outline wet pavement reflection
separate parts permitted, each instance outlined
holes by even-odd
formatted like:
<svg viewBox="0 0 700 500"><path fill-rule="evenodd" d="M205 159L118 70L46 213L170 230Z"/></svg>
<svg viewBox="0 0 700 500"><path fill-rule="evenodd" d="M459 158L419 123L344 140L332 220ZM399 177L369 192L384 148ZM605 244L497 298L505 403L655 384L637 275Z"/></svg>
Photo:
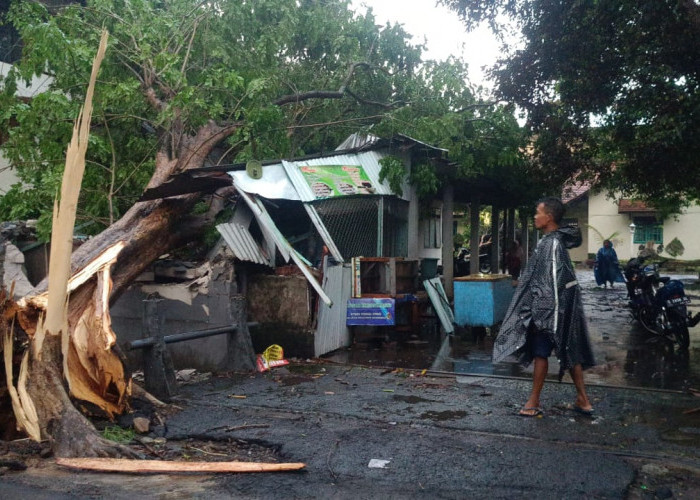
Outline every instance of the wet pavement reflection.
<svg viewBox="0 0 700 500"><path fill-rule="evenodd" d="M624 284L617 284L613 289L596 287L592 271L580 269L577 273L583 292L584 306L597 365L586 371L586 382L590 384L682 390L692 387L700 389L700 325L690 329L690 347L688 352L679 352L677 346L662 338L651 336L633 321L627 307L627 297ZM469 328L459 329L453 336L446 338L440 336L435 321L428 321L418 334L414 333L386 331L363 332L356 335L356 340L350 348L334 352L326 358L335 362L391 368L425 369L455 373L523 377L530 378L532 367L522 367L516 361L493 364L491 358L495 329L487 329L485 336L476 337ZM689 311L700 312L700 290L686 290L692 301ZM556 358L551 358L549 378L556 379L559 368ZM697 276L675 275L687 285L697 282ZM570 380L567 374L564 380Z"/></svg>

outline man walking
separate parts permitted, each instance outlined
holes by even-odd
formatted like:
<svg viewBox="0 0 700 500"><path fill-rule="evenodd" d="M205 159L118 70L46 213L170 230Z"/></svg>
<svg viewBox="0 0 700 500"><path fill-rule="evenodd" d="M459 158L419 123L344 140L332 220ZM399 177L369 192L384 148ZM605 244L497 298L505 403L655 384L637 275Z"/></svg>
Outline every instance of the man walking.
<svg viewBox="0 0 700 500"><path fill-rule="evenodd" d="M573 227L559 227L565 210L560 198L547 197L538 202L534 219L535 227L546 234L538 244L523 273L494 344L493 361L497 363L515 352L523 364L528 364L534 359L533 385L531 395L518 414L527 417L535 417L542 414L540 395L548 370L548 359L553 349L560 363L559 380L568 369L576 388L577 394L573 409L578 412L589 416L593 414L593 409L585 390L582 370L595 364L588 336L588 332L581 299L581 292L567 250L581 245L580 229Z"/></svg>

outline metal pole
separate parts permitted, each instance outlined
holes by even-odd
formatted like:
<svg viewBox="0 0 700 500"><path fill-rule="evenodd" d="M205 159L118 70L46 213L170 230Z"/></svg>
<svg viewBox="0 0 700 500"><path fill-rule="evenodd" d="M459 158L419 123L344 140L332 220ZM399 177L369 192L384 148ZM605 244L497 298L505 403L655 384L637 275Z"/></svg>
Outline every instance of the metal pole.
<svg viewBox="0 0 700 500"><path fill-rule="evenodd" d="M378 207L377 232L377 247L376 256L379 257L385 256L383 254L383 245L384 217L384 196L379 196Z"/></svg>
<svg viewBox="0 0 700 500"><path fill-rule="evenodd" d="M229 325L229 326L193 331L174 334L163 337L164 344L174 343L189 340L207 337L219 334L235 331L238 327L238 325ZM149 337L147 338L141 339L126 343L125 346L127 350L134 350L153 346L158 340L154 337ZM248 327L254 326L258 326L259 322L247 322Z"/></svg>
<svg viewBox="0 0 700 500"><path fill-rule="evenodd" d="M441 228L442 230L442 247L441 251L443 276L445 293L450 301L454 296L454 229L453 225L454 217L454 188L451 184L443 187L442 222Z"/></svg>

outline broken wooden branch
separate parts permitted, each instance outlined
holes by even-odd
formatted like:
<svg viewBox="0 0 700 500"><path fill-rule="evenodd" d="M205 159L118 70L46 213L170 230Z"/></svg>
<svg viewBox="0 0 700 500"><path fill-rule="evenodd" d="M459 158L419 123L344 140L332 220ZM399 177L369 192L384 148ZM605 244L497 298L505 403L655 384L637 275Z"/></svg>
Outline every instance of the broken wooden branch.
<svg viewBox="0 0 700 500"><path fill-rule="evenodd" d="M305 463L271 463L249 462L184 462L149 460L137 460L102 458L56 458L56 464L73 469L81 469L108 472L143 473L176 473L183 472L190 473L194 472L203 473L259 472L274 472L299 470L305 467Z"/></svg>

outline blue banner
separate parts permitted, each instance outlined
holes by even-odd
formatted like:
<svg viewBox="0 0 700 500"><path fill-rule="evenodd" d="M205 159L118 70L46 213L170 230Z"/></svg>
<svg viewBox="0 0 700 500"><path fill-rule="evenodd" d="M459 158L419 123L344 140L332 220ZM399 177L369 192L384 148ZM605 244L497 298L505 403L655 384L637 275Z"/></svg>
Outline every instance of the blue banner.
<svg viewBox="0 0 700 500"><path fill-rule="evenodd" d="M391 298L358 298L348 300L347 307L346 324L349 326L358 326L362 325L373 326L388 326L395 325L395 300Z"/></svg>

